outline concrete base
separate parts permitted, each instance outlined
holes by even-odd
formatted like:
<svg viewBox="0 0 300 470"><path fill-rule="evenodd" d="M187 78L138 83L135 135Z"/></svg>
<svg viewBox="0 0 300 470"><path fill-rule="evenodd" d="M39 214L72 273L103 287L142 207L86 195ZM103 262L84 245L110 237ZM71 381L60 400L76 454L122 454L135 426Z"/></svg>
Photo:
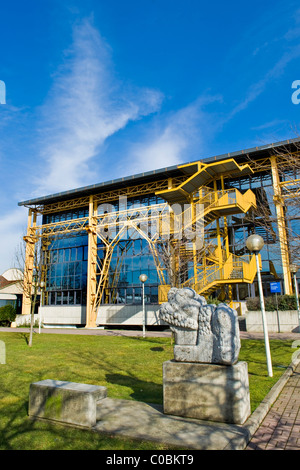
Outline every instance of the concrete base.
<svg viewBox="0 0 300 470"><path fill-rule="evenodd" d="M230 366L212 364L192 363L188 363L172 361L168 361L163 364L163 395L164 413L166 414L219 422L237 424L243 424L251 413L248 374L248 367L246 362L239 362Z"/></svg>
<svg viewBox="0 0 300 470"><path fill-rule="evenodd" d="M30 384L29 399L29 410L28 414L32 418L44 419L51 420L83 427L91 427L95 426L97 418L97 403L108 395L106 387L84 384L51 380L45 380Z"/></svg>
<svg viewBox="0 0 300 470"><path fill-rule="evenodd" d="M266 317L268 328L269 333L272 332L276 333L279 332L283 333L286 332L300 333L299 324L298 311L279 311L277 315L277 311L270 312L266 312ZM263 332L262 316L260 311L247 311L245 316L246 320L246 332Z"/></svg>
<svg viewBox="0 0 300 470"><path fill-rule="evenodd" d="M106 398L102 400L97 413L97 423L93 430L100 433L104 433L109 436L115 436L156 442L170 446L176 446L180 449L211 450L240 450L244 449L250 438L249 429L232 424L203 421L199 420L168 415L164 414L161 405L151 404L139 402L132 400L122 400Z"/></svg>

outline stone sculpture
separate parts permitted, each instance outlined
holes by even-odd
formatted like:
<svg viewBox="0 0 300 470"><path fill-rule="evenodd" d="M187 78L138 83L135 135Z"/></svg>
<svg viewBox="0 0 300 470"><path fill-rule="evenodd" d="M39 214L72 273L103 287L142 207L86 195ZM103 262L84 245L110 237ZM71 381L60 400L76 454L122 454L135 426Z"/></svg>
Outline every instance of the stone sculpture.
<svg viewBox="0 0 300 470"><path fill-rule="evenodd" d="M192 288L170 288L168 295L168 302L162 304L159 313L161 319L169 325L175 336L174 357L175 361L184 362L194 362L218 364L230 365L235 364L238 360L240 348L240 342L238 320L236 311L225 304L220 304L217 306L213 304L207 304L205 298L199 295Z"/></svg>

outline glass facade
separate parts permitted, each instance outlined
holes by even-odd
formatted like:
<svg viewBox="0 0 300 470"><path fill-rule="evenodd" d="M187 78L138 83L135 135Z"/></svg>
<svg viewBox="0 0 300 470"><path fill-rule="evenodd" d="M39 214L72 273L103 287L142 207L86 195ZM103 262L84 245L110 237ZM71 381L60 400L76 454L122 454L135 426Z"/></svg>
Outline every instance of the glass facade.
<svg viewBox="0 0 300 470"><path fill-rule="evenodd" d="M113 252L109 273L109 288L105 289L105 295L101 302L108 303L135 304L141 304L141 282L138 277L142 274L146 274L148 277L145 287L145 301L149 303L157 303L158 299L158 287L159 281L155 264L148 242L142 238L121 240L115 248Z"/></svg>
<svg viewBox="0 0 300 470"><path fill-rule="evenodd" d="M145 287L145 303L158 303L158 289L159 281L156 266L150 248L149 244L145 238L138 233L135 229L128 227L125 231L123 230L120 239L113 252L109 270L109 279L108 286L104 292L102 303L109 304L141 304L142 300L141 296L142 294L141 282L138 277L142 274L146 274L148 278ZM146 207L166 202L155 195L146 196L124 199L112 204L103 204L98 207L98 214L100 215L106 212L127 210L131 210L131 216L133 210L143 206ZM98 260L103 259L105 252L104 246L98 239ZM114 231L117 233L118 228Z"/></svg>
<svg viewBox="0 0 300 470"><path fill-rule="evenodd" d="M148 278L145 288L145 303L158 303L158 287L159 281L155 264L148 242L132 228L123 231L120 240L114 249L109 269L109 281L101 303L110 304L141 304L141 283L139 279L140 274L146 274ZM47 305L86 305L87 277L88 237L86 233L81 233L75 236L61 236L53 237L46 253L46 301ZM127 209L131 210L137 207L154 205L165 202L154 195L128 199L123 208L124 200L107 204L103 204L98 207L98 214ZM88 208L77 210L45 215L42 224L47 224L72 220L88 216ZM100 266L105 255L105 246L98 237L97 244L98 261Z"/></svg>
<svg viewBox="0 0 300 470"><path fill-rule="evenodd" d="M46 253L46 263L47 267L46 284L46 297L48 305L85 305L86 301L87 273L87 256L88 240L86 234L62 238L58 237L52 241Z"/></svg>

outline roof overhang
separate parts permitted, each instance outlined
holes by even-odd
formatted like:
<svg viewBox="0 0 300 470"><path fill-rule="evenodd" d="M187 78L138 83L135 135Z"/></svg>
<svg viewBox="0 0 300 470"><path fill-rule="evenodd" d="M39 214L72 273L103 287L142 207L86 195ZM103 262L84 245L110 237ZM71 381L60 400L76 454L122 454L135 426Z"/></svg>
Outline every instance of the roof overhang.
<svg viewBox="0 0 300 470"><path fill-rule="evenodd" d="M184 164L172 166L151 171L121 178L83 187L40 197L24 201L18 203L19 206L25 206L29 207L34 206L50 204L51 203L104 192L114 188L120 188L152 181L157 181L166 178L170 178L187 175L188 178L199 171L199 165L206 165L216 162L216 167L209 169L211 177L217 174L221 174L223 170L233 172L230 174L234 175L234 162L231 170L227 164L223 163L227 160L234 161L240 164L244 163L251 159L263 158L271 155L272 150L277 151L281 148L286 151L293 150L300 142L300 138L293 139L251 148L207 158L203 158L196 161L190 162ZM186 186L181 189L190 193L193 189L202 185L207 181L207 177L199 174L193 181L186 182Z"/></svg>

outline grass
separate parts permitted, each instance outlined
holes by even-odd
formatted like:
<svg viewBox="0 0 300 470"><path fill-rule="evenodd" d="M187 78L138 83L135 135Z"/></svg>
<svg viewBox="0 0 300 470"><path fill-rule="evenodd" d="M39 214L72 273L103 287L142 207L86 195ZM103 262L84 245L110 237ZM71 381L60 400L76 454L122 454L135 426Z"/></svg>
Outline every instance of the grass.
<svg viewBox="0 0 300 470"><path fill-rule="evenodd" d="M17 331L12 333L0 332L0 338L6 345L6 364L0 364L0 450L97 450L167 450L172 448L160 444L102 435L92 432L28 419L28 396L30 383L46 379L62 380L106 386L109 398L119 398L154 403L162 403L162 363L173 358L173 348L170 338L148 338L109 336L64 335L48 334L34 335L32 348L27 345L28 335ZM268 377L265 358L264 343L259 340L243 340L239 359L248 362L251 405L252 411L256 408L290 363L292 354L291 341L270 340L274 377Z"/></svg>

